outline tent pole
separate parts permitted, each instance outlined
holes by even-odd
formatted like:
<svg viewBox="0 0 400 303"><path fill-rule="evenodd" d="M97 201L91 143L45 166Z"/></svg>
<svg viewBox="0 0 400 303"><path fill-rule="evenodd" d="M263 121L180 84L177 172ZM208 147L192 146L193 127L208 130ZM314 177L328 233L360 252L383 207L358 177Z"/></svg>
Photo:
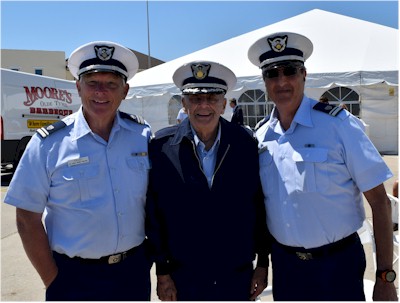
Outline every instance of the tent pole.
<svg viewBox="0 0 400 303"><path fill-rule="evenodd" d="M151 64L150 49L150 36L149 19L149 15L148 0L146 0L147 16L147 27L148 43L148 68L151 68Z"/></svg>

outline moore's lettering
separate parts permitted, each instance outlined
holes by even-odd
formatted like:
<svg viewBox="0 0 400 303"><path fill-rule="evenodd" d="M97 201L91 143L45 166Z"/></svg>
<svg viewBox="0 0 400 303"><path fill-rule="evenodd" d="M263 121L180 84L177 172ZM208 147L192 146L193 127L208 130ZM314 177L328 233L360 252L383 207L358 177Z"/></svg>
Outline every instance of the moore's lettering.
<svg viewBox="0 0 400 303"><path fill-rule="evenodd" d="M40 100L44 98L62 101L67 103L70 104L72 103L72 94L66 90L62 90L54 88L47 87L41 88L43 87L30 87L24 86L25 91L27 100L24 103L24 105L29 106L31 105L35 102L40 99Z"/></svg>

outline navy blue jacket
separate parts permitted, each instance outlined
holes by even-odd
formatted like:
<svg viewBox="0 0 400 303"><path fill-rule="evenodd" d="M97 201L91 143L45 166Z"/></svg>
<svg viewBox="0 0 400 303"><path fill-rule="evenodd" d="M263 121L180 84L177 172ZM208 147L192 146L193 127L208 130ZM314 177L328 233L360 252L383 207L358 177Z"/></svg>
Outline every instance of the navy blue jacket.
<svg viewBox="0 0 400 303"><path fill-rule="evenodd" d="M255 253L259 254L259 266L268 267L267 259L269 247L269 239L265 219L265 210L259 174L258 153L256 140L242 127L231 123L220 117L221 135L212 187L209 188L206 177L201 170L201 165L197 156L189 119L186 119L180 124L157 131L150 144L149 155L152 166L150 172L146 211L146 233L152 248L157 274L169 274L175 265L204 270L227 269L235 269L249 264L255 258Z"/></svg>

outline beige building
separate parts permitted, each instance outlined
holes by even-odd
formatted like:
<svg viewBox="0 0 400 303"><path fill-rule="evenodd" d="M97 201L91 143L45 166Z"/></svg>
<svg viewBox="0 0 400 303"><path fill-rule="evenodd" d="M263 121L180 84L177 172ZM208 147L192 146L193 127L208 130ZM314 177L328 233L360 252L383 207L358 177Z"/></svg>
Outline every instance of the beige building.
<svg viewBox="0 0 400 303"><path fill-rule="evenodd" d="M28 50L1 49L1 68L10 69L28 73L36 74L63 79L72 80L74 79L68 70L67 66L68 58L66 60L65 52L61 51ZM139 64L139 72L148 68L148 56L142 53L132 50L138 58ZM150 63L152 68L165 62L152 57L151 57Z"/></svg>
<svg viewBox="0 0 400 303"><path fill-rule="evenodd" d="M67 76L65 64L65 52L61 51L52 51L30 50L1 49L1 67L3 68L15 70L23 72L42 75L52 77L63 79L67 79Z"/></svg>

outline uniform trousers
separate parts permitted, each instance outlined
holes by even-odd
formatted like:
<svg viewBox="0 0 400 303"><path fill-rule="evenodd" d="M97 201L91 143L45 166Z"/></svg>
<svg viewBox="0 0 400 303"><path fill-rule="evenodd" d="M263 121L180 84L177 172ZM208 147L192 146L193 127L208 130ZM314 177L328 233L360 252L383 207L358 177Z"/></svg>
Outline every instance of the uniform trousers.
<svg viewBox="0 0 400 303"><path fill-rule="evenodd" d="M365 297L363 289L363 278L366 266L366 260L363 247L357 234L354 234L350 243L348 240L346 245L332 251L324 250L322 254L317 254L308 260L306 255L298 255L275 241L272 245L272 250L271 255L273 274L273 298L277 301L365 301Z"/></svg>
<svg viewBox="0 0 400 303"><path fill-rule="evenodd" d="M177 301L249 301L250 296L251 282L253 274L253 264L249 263L239 268L233 269L223 269L217 266L209 267L196 268L188 267L179 267L170 275L174 281L177 292Z"/></svg>
<svg viewBox="0 0 400 303"><path fill-rule="evenodd" d="M92 261L88 262L83 259L77 258L70 258L67 256L53 252L53 256L58 267L58 274L56 278L46 290L46 301L149 301L151 289L150 280L150 272L151 264L146 255L144 243L136 248L134 252L121 262L113 264L109 264L105 262L98 263Z"/></svg>

